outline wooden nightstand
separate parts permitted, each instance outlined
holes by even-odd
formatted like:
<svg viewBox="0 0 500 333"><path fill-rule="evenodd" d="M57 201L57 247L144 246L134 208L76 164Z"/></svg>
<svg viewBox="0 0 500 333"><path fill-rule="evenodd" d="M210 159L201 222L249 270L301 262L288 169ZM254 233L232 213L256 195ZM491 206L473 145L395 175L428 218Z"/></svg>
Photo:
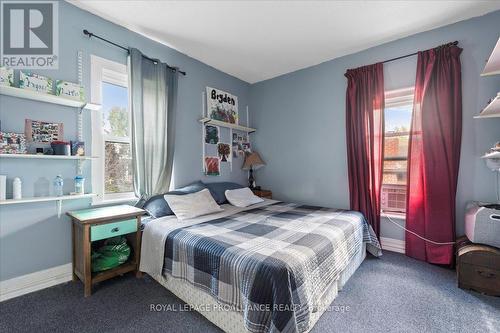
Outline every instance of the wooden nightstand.
<svg viewBox="0 0 500 333"><path fill-rule="evenodd" d="M482 244L476 244L471 242L464 236L457 239L456 244L457 249L456 254L458 287L464 289L471 289L484 294L495 296L500 296L500 249Z"/></svg>
<svg viewBox="0 0 500 333"><path fill-rule="evenodd" d="M97 283L122 274L132 271L138 272L140 253L141 234L140 227L141 216L146 213L144 210L128 205L115 206L66 212L72 219L73 277L73 281L80 279L84 284L84 296L87 297L91 295L93 284ZM96 273L91 273L91 248L92 242L122 235L127 238L127 242L131 247L131 255L127 262L115 268Z"/></svg>
<svg viewBox="0 0 500 333"><path fill-rule="evenodd" d="M266 190L259 190L253 189L252 192L257 196L263 198L272 199L272 191Z"/></svg>

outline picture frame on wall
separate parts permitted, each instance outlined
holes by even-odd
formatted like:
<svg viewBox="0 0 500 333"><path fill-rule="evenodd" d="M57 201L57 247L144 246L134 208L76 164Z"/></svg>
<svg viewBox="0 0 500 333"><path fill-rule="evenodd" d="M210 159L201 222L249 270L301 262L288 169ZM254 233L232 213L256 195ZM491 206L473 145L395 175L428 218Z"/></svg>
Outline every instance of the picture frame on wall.
<svg viewBox="0 0 500 333"><path fill-rule="evenodd" d="M227 92L214 88L210 87L206 87L207 105L207 116L208 118L229 123L238 125L238 97Z"/></svg>
<svg viewBox="0 0 500 333"><path fill-rule="evenodd" d="M63 123L48 122L26 119L25 122L25 134L27 142L42 143L50 144L53 141L63 141Z"/></svg>
<svg viewBox="0 0 500 333"><path fill-rule="evenodd" d="M219 176L220 174L220 161L219 157L215 156L206 156L204 159L205 171L205 175L210 176Z"/></svg>
<svg viewBox="0 0 500 333"><path fill-rule="evenodd" d="M26 139L25 134L20 133L6 132L0 132L0 154L26 154Z"/></svg>
<svg viewBox="0 0 500 333"><path fill-rule="evenodd" d="M34 91L39 93L52 94L53 92L53 82L52 78L47 77L33 73L20 71L19 88Z"/></svg>
<svg viewBox="0 0 500 333"><path fill-rule="evenodd" d="M0 85L3 86L14 86L14 70L1 66L0 67Z"/></svg>
<svg viewBox="0 0 500 333"><path fill-rule="evenodd" d="M80 85L79 84L66 81L62 80L56 80L56 88L55 92L57 96L59 96L78 101L82 101L82 103L85 99L84 94L84 88Z"/></svg>

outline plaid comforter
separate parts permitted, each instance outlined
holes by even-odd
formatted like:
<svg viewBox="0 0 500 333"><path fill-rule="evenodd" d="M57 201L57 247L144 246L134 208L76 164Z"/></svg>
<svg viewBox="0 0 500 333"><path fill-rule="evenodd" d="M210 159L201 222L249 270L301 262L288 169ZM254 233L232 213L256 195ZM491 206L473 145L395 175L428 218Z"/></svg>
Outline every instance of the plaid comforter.
<svg viewBox="0 0 500 333"><path fill-rule="evenodd" d="M310 328L310 316L324 292L337 279L364 242L371 253L377 256L381 254L379 243L372 230L360 213L356 212L285 203L277 203L272 205L256 208L218 219L173 230L166 236L163 272L190 282L210 293L220 301L242 311L247 329L252 332L304 332Z"/></svg>

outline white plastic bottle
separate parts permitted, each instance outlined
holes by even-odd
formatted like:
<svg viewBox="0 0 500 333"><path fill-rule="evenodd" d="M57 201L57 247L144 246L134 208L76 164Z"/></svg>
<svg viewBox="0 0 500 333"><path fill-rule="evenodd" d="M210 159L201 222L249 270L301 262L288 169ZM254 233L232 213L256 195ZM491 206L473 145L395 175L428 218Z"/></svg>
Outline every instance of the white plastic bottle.
<svg viewBox="0 0 500 333"><path fill-rule="evenodd" d="M13 199L21 199L22 197L22 183L20 178L19 177L15 177L13 181Z"/></svg>

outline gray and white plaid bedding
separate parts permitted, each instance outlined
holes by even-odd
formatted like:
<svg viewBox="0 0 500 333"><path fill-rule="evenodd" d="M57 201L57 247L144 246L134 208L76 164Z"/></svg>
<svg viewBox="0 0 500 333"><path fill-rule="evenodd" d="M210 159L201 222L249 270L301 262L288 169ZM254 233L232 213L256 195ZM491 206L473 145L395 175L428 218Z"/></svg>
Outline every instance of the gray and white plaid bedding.
<svg viewBox="0 0 500 333"><path fill-rule="evenodd" d="M163 274L168 273L175 277L183 279L210 293L220 301L243 313L246 327L250 332L303 332L309 330L311 313L317 310L317 304L323 294L337 279L364 242L371 253L377 256L381 255L380 245L372 229L359 212L331 209L280 202L185 227L180 226L167 234L165 242Z"/></svg>

